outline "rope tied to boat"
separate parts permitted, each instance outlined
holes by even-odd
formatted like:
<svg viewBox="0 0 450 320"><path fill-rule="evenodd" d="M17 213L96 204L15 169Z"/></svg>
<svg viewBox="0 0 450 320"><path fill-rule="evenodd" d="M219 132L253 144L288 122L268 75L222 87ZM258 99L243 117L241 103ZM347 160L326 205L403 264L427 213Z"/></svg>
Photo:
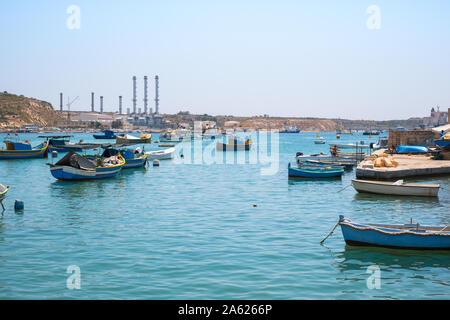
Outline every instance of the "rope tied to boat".
<svg viewBox="0 0 450 320"><path fill-rule="evenodd" d="M351 184L348 185L336 192L338 193L342 191L351 186L353 185Z"/></svg>
<svg viewBox="0 0 450 320"><path fill-rule="evenodd" d="M332 229L329 233L320 243L321 244L323 244L326 239L332 235L335 230L340 224L342 222L347 219L345 218L341 218L343 219L339 219L339 221L337 223Z"/></svg>

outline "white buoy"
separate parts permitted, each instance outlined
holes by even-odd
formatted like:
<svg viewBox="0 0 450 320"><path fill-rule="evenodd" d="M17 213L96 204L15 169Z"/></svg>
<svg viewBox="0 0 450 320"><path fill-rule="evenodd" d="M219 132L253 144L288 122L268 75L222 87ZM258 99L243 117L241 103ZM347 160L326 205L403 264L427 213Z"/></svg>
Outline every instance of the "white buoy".
<svg viewBox="0 0 450 320"><path fill-rule="evenodd" d="M52 157L55 158L58 156L58 152L56 151L52 151Z"/></svg>
<svg viewBox="0 0 450 320"><path fill-rule="evenodd" d="M157 159L153 160L153 166L156 167L154 166L159 166L159 161L160 160Z"/></svg>

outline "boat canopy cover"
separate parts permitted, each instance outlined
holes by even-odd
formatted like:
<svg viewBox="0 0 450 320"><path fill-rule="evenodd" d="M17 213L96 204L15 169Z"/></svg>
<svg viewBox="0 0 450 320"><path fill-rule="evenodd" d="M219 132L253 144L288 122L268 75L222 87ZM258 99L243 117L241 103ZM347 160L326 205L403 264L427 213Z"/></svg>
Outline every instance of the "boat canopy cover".
<svg viewBox="0 0 450 320"><path fill-rule="evenodd" d="M89 170L95 170L96 166L95 163L87 159L76 153L71 151L71 152L67 153L64 157L55 164L57 166L70 166L78 169Z"/></svg>
<svg viewBox="0 0 450 320"><path fill-rule="evenodd" d="M116 149L110 148L108 148L103 152L102 157L108 158L114 156L115 156L120 152Z"/></svg>

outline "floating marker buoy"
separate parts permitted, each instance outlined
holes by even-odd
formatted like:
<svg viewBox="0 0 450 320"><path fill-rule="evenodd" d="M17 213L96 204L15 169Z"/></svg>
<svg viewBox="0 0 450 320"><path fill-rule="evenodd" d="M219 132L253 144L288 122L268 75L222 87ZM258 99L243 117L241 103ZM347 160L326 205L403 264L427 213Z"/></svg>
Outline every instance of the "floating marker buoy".
<svg viewBox="0 0 450 320"><path fill-rule="evenodd" d="M23 210L24 208L24 202L21 200L16 199L15 202L14 209L17 210Z"/></svg>
<svg viewBox="0 0 450 320"><path fill-rule="evenodd" d="M154 166L159 166L159 160L155 159L153 162L153 166L156 167Z"/></svg>
<svg viewBox="0 0 450 320"><path fill-rule="evenodd" d="M52 157L55 158L58 156L58 152L56 151L52 151Z"/></svg>
<svg viewBox="0 0 450 320"><path fill-rule="evenodd" d="M253 207L257 207L257 204L253 204Z"/></svg>

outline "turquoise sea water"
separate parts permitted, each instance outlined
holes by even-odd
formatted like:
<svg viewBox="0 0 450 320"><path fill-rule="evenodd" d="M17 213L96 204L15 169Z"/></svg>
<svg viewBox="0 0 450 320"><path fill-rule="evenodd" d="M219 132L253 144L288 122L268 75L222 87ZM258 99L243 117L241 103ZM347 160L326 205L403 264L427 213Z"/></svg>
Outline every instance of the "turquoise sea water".
<svg viewBox="0 0 450 320"><path fill-rule="evenodd" d="M8 198L4 202L7 209L0 218L0 298L9 299L323 299L450 299L450 253L442 252L406 251L346 246L339 228L322 246L318 243L337 222L339 213L355 221L405 223L412 218L416 223L445 225L450 223L450 176L409 180L441 184L439 199L409 198L358 194L348 186L355 173L347 171L342 179L323 181L288 181L287 166L298 151L309 153L328 150L328 145L313 145L314 133L295 134L281 134L279 138L279 170L273 175L261 175L261 164L178 164L174 161L161 161L160 167L124 170L118 177L101 181L59 182L52 177L46 164L53 159L13 160L0 161L0 183L11 186ZM81 289L71 291L66 287L67 267L77 265L81 271ZM367 267L378 264L381 271L381 289L368 289L366 282L368 277ZM341 142L377 141L360 134L342 136ZM23 199L26 210L16 213L13 209L15 199ZM72 140L94 141L88 134L76 134ZM328 142L337 142L334 133L322 133ZM21 134L23 138L38 143L37 135Z"/></svg>

